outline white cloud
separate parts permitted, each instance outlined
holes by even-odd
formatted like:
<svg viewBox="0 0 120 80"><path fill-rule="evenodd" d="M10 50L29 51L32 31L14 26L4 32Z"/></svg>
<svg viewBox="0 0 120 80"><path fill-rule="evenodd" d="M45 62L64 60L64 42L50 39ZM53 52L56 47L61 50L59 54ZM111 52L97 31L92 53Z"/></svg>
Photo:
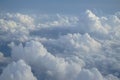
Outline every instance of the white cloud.
<svg viewBox="0 0 120 80"><path fill-rule="evenodd" d="M95 37L100 38L98 39L109 38L119 38L120 31L119 26L120 28L119 12L114 15L106 16L99 16L99 14L94 14L94 12L88 10L84 13L82 15L81 13L79 17L77 16L59 15L61 14L53 15L34 15L36 16L29 15L18 13L7 13L3 15L0 16L1 17L0 22L0 26L1 32L5 34L7 36L5 37L2 36L2 38L6 38L4 40L7 38L8 38L12 39L8 36L13 36L14 41L15 39L23 41L26 40L29 35L30 32L33 31L37 30L39 33L39 30L43 29L43 28L49 31L55 28L61 28L63 29L63 31L66 29L69 31L65 33L75 32L74 33L80 32L81 33L88 33ZM56 34L54 33L54 31L52 35ZM59 33L59 29L57 30Z"/></svg>
<svg viewBox="0 0 120 80"><path fill-rule="evenodd" d="M90 70L86 69L81 70L80 74L78 75L78 79L76 80L104 80L104 79L99 71L95 68L94 68Z"/></svg>
<svg viewBox="0 0 120 80"><path fill-rule="evenodd" d="M106 28L101 24L100 18L93 13L89 10L87 10L86 13L86 19L84 20L88 20L88 24L86 25L90 28L87 28L91 31L89 32L98 32L107 34L108 32ZM84 22L84 24L85 24L85 23Z"/></svg>
<svg viewBox="0 0 120 80"><path fill-rule="evenodd" d="M119 64L115 61L111 59L112 63L108 63L109 59L108 57L107 59L99 56L101 54L99 54L92 55L97 57L93 57L89 55L83 54L81 55L84 55L84 59L83 57L82 60L78 57L77 56L73 57L59 57L55 56L47 51L47 50L40 42L36 41L25 42L25 46L23 46L23 44L16 45L12 43L11 42L12 54L12 58L15 60L23 59L26 62L31 65L34 72L38 78L39 79L43 79L38 77L41 77L44 72L44 76L48 76L43 78L48 79L59 80L63 79L68 80L84 80L82 79L89 80L94 80L92 79L99 80L109 80L108 77L103 77L101 73L96 69L98 68L94 68L90 70L88 69L84 69L83 66L85 66L84 62L88 61L89 65L87 64L85 65L89 66L93 64L91 62L93 59L93 62L102 63L101 68L103 64L103 66L103 69L106 69L106 67L104 67L105 66L109 65L113 65L113 63ZM84 36L80 39L78 41L82 39L85 39L82 41L85 41L87 37L94 42L94 39L91 39L89 35L88 37L88 34L84 34L86 35ZM74 34L75 38L71 35L69 33L69 37L71 37L74 39L80 38L76 35L79 35L80 37L83 35L78 34ZM70 40L67 35L66 37L64 36L67 40L66 41ZM95 64L96 66L94 67L97 67L97 64ZM63 40L65 41L65 39L61 39ZM65 43L63 44L67 45ZM103 56L105 57L104 54ZM88 40L87 42L89 42ZM90 42L92 42L91 40ZM117 69L116 67L115 69ZM111 68L112 70L112 67Z"/></svg>
<svg viewBox="0 0 120 80"><path fill-rule="evenodd" d="M34 74L38 79L43 80L79 80L83 79L88 80L92 79L99 80L119 80L120 72L120 65L119 61L120 61L119 57L120 47L119 42L120 44L120 19L119 12L118 12L113 15L106 15L102 16L97 13L96 14L92 11L88 10L84 13L79 15L80 16L60 15L61 14L53 15L48 14L46 15L30 15L18 13L8 13L1 15L0 16L0 49L2 53L0 55L0 70L2 69L3 71L4 64L12 63L11 62L11 57L14 61L18 61L19 59L23 59L26 63L30 65L33 71L34 72L30 74ZM7 50L4 46L4 45L9 43L12 42L9 46L11 46L11 56L7 57L3 56L4 52L8 52L10 50ZM91 71L91 68L95 68L93 69Z"/></svg>
<svg viewBox="0 0 120 80"><path fill-rule="evenodd" d="M28 35L29 35L30 30L33 30L35 26L34 23L34 19L31 17L27 15L25 15L18 13L14 14L6 13L5 15L1 16L2 18L0 20L0 30L1 32L0 33L4 35L0 35L1 39L3 39L5 41L10 39L11 40L18 40L22 41L26 40Z"/></svg>
<svg viewBox="0 0 120 80"><path fill-rule="evenodd" d="M12 17L16 16L14 17L16 18L22 23L27 25L25 26L32 26L34 22L34 19L28 15L24 15L19 13L16 14Z"/></svg>
<svg viewBox="0 0 120 80"><path fill-rule="evenodd" d="M5 57L3 53L1 51L0 54L0 63L7 63L11 62L11 61L10 57Z"/></svg>
<svg viewBox="0 0 120 80"><path fill-rule="evenodd" d="M64 16L64 15L59 15L59 14L53 16L53 15L46 15L46 16L43 15L43 16L40 16L40 18L37 19L40 20L40 22L38 22L38 26L37 26L38 28L54 28L54 27L63 27L64 28L64 27L71 27L71 26L76 26L78 24L78 21L79 21L78 17L75 16ZM46 17L47 16L47 17ZM41 18L42 17L42 18Z"/></svg>
<svg viewBox="0 0 120 80"><path fill-rule="evenodd" d="M26 64L23 60L19 60L18 62L14 62L8 65L4 70L0 77L0 80L37 80L34 76L31 71L31 67Z"/></svg>
<svg viewBox="0 0 120 80"><path fill-rule="evenodd" d="M12 59L9 57L5 57L3 53L1 51L0 54L0 76L2 72L5 67L10 63L11 63ZM0 78L0 80L1 80L1 79Z"/></svg>
<svg viewBox="0 0 120 80"><path fill-rule="evenodd" d="M4 57L3 53L0 52L0 61L4 59Z"/></svg>
<svg viewBox="0 0 120 80"><path fill-rule="evenodd" d="M58 39L51 39L45 42L46 43L51 46L55 46L64 49L61 51L67 51L64 53L69 53L67 54L73 53L71 54L75 53L82 54L84 55L85 53L85 56L88 52L88 55L92 55L90 54L95 53L99 51L100 51L101 47L101 44L95 40L87 33L83 35L82 35L78 33L73 33L75 34L70 34L62 36Z"/></svg>
<svg viewBox="0 0 120 80"><path fill-rule="evenodd" d="M106 75L106 80L118 80L120 79L115 76L111 74L107 76Z"/></svg>
<svg viewBox="0 0 120 80"><path fill-rule="evenodd" d="M67 61L63 58L56 57L47 51L40 42L34 41L29 41L31 42L27 42L25 45L25 46L24 48L22 44L21 44L17 46L16 46L13 44L11 44L12 50L12 58L16 60L22 59L26 61L29 64L34 66L35 67L34 69L38 68L37 69L37 70L42 69L45 71L43 72L51 73L49 74L53 76L49 76L54 79L64 79L68 80L68 79L70 76L72 80L79 72L84 65L84 62L80 59L75 59L79 61L75 62L71 60L69 58L68 60L70 61ZM36 72L39 73L41 72ZM46 75L48 75L47 73ZM54 77L55 76L57 77Z"/></svg>

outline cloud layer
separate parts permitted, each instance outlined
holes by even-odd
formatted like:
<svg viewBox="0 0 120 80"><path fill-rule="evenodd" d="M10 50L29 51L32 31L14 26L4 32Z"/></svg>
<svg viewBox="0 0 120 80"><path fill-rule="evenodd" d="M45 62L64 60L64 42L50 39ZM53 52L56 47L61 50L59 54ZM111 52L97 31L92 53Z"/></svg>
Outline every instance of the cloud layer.
<svg viewBox="0 0 120 80"><path fill-rule="evenodd" d="M39 14L41 15L34 15L36 14L31 15L18 13L10 13L0 14L0 46L1 50L0 55L0 80L9 80L7 79L14 80L119 80L120 78L120 42L120 12L117 12L113 15L109 15L96 13L96 15L93 11L89 10L86 10L86 12L82 13L78 16L62 15L58 14L54 15L44 14L46 15ZM8 54L9 51L10 55L11 56L4 56L4 54ZM5 48L4 53L1 49ZM7 47L4 45L8 45Z"/></svg>

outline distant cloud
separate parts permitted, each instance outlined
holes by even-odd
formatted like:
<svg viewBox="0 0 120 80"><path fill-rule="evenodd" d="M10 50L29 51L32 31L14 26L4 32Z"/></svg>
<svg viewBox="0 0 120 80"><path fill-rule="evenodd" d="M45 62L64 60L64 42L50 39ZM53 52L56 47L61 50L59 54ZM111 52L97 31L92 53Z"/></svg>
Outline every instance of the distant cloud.
<svg viewBox="0 0 120 80"><path fill-rule="evenodd" d="M88 52L88 56L89 55L93 53L95 53L100 50L101 46L101 44L95 40L87 33L83 35L82 35L78 33L73 33L75 34L70 34L62 36L58 39L51 39L46 42L48 45L52 46L56 46L56 50L58 46L59 49L64 49L62 50L63 52L66 51L65 53L69 54L72 53L73 54L74 53L81 54L85 55L83 54L86 53L85 56ZM50 50L52 50L51 47Z"/></svg>

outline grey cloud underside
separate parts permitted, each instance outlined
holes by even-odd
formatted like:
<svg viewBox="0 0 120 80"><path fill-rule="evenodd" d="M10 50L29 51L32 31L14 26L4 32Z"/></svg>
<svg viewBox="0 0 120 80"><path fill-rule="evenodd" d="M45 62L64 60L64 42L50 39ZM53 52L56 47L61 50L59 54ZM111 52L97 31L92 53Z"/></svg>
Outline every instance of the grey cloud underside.
<svg viewBox="0 0 120 80"><path fill-rule="evenodd" d="M89 10L86 10L86 12L82 13L78 16L62 15L58 14L52 15L47 14L45 15L34 15L36 14L30 15L18 13L10 13L0 14L0 80L56 80L119 80L120 78L120 12L117 12L113 15L107 15L101 16Z"/></svg>

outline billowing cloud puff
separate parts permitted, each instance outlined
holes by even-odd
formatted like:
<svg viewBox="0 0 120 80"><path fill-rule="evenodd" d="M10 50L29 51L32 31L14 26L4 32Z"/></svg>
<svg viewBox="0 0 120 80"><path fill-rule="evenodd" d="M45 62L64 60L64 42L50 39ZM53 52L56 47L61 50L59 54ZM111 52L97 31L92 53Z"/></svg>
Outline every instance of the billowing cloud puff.
<svg viewBox="0 0 120 80"><path fill-rule="evenodd" d="M46 49L40 42L36 41L29 41L31 42L26 42L24 46L22 45L24 44L20 44L16 46L15 44L11 43L12 53L12 58L15 60L23 59L24 60L29 64L31 65L34 72L38 79L50 79L57 80L55 79L59 80L63 79L68 80L84 80L82 79L89 80L109 80L110 77L111 77L116 80L119 79L114 77L116 76L111 76L103 77L101 73L97 70L99 69L94 68L90 70L88 69L86 69L82 66L85 66L84 62L76 56L77 57L67 57L62 58L55 56L47 51ZM43 75L44 72L44 77Z"/></svg>
<svg viewBox="0 0 120 80"><path fill-rule="evenodd" d="M48 72L45 74L48 75L52 78L55 79L64 79L68 80L69 77L71 77L71 79L74 79L75 75L76 77L77 75L80 71L83 66L84 66L84 62L81 59L75 58L76 61L70 60L72 59L67 59L56 57L47 51L41 43L37 41L32 41L25 43L25 46L24 46L21 44L20 44L17 46L12 43L11 42L12 52L12 58L15 60L23 59L24 60L29 64L35 67L34 69L38 68L37 69L37 70L41 69L39 70L43 69L44 72ZM42 72L38 72L39 74Z"/></svg>
<svg viewBox="0 0 120 80"><path fill-rule="evenodd" d="M0 63L9 63L11 61L10 57L5 57L3 53L1 51L0 53Z"/></svg>
<svg viewBox="0 0 120 80"><path fill-rule="evenodd" d="M0 52L0 61L3 61L4 57L3 53Z"/></svg>
<svg viewBox="0 0 120 80"><path fill-rule="evenodd" d="M40 18L37 18L43 23L39 23L37 27L40 28L47 28L60 27L65 27L63 26L68 27L69 27L77 25L79 20L78 17L74 16L67 16L56 14L58 15L53 15L55 16L51 15L47 16L49 15L40 15Z"/></svg>
<svg viewBox="0 0 120 80"><path fill-rule="evenodd" d="M119 80L119 78L111 74L107 76L106 75L106 80Z"/></svg>
<svg viewBox="0 0 120 80"><path fill-rule="evenodd" d="M14 62L8 65L4 70L0 77L0 80L37 80L34 76L31 71L31 67L26 64L23 60L19 60L18 62Z"/></svg>
<svg viewBox="0 0 120 80"><path fill-rule="evenodd" d="M1 30L0 34L4 34L4 36L0 35L2 41L3 38L4 41L8 41L8 39L14 40L18 40L23 41L25 39L26 40L27 39L27 35L29 35L29 31L33 29L34 29L34 25L33 22L34 24L34 19L31 17L27 15L24 15L19 13L13 14L7 13L6 15L2 16L2 18L0 20L0 30Z"/></svg>
<svg viewBox="0 0 120 80"><path fill-rule="evenodd" d="M86 29L84 30L89 30L86 32L98 32L106 34L108 33L107 29L105 27L107 26L103 26L101 23L100 18L93 13L91 12L93 11L87 10L84 16L83 15L84 20L83 18L84 22L83 24ZM86 22L87 20L87 24Z"/></svg>
<svg viewBox="0 0 120 80"><path fill-rule="evenodd" d="M95 68L94 68L90 70L85 69L81 70L80 74L79 75L77 80L104 80L100 72Z"/></svg>
<svg viewBox="0 0 120 80"><path fill-rule="evenodd" d="M23 15L23 14L18 13L15 15L15 19L16 18L22 23L26 25L26 26L32 26L34 22L34 19L31 17L27 15ZM14 17L14 16L13 15L13 17ZM33 27L31 27L31 28L32 28Z"/></svg>
<svg viewBox="0 0 120 80"><path fill-rule="evenodd" d="M10 57L5 57L3 53L1 51L0 54L0 74L1 74L5 66L6 67L10 62L11 64L11 60L12 61Z"/></svg>
<svg viewBox="0 0 120 80"><path fill-rule="evenodd" d="M86 55L88 52L88 55L92 55L91 54L96 52L100 50L101 46L101 44L97 41L95 40L87 33L83 35L82 35L78 33L73 33L75 34L70 34L62 36L58 39L52 39L48 40L45 44L47 44L51 46L55 46L55 49L59 49L57 48L62 49L64 49L60 52L62 52L62 51L68 54L72 53L73 54L74 53L81 54L85 55L84 54ZM49 47L50 49L48 50L52 50L51 47Z"/></svg>
<svg viewBox="0 0 120 80"><path fill-rule="evenodd" d="M99 71L97 70L99 69L93 68L91 69L82 69L77 78L75 79L78 80L120 80L118 78L112 75L111 74L106 76L107 77L103 77Z"/></svg>

